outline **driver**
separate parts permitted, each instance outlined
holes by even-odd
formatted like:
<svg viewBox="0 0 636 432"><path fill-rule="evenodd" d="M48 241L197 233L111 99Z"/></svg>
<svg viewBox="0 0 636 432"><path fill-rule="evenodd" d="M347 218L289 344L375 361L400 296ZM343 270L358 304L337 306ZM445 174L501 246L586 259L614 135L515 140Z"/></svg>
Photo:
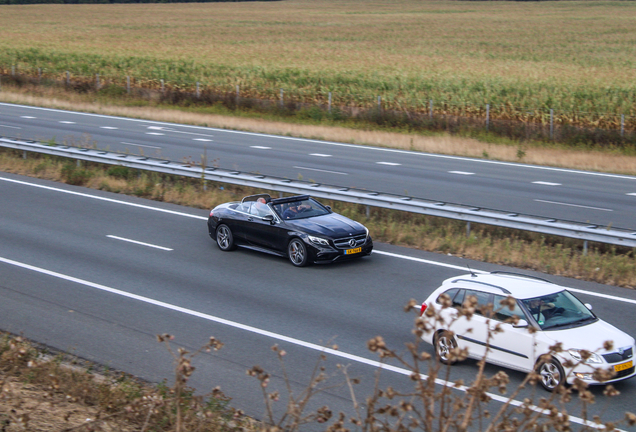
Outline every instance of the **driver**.
<svg viewBox="0 0 636 432"><path fill-rule="evenodd" d="M299 204L295 205L292 205L285 210L282 215L284 219L292 219L296 218L298 214L302 212L310 209L312 207L308 204Z"/></svg>

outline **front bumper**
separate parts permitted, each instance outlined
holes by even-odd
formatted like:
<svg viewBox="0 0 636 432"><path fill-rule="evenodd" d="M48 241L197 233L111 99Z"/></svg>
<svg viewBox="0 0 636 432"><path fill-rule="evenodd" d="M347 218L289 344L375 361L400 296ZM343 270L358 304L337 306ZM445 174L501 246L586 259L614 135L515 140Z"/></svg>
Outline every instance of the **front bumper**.
<svg viewBox="0 0 636 432"><path fill-rule="evenodd" d="M372 239L369 235L366 242L363 245L359 246L360 252L349 254L346 253L348 249L340 249L330 246L318 245L308 240L305 240L310 256L311 261L316 264L329 263L337 261L342 261L360 258L361 257L371 255L373 248L373 243Z"/></svg>

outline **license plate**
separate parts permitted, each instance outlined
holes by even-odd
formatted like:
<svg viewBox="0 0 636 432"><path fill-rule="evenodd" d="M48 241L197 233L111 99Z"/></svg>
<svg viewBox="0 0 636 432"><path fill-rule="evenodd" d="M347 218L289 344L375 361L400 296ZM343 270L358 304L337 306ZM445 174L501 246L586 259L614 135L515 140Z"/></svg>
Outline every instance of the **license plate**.
<svg viewBox="0 0 636 432"><path fill-rule="evenodd" d="M359 253L363 250L362 249L360 246L359 248L351 249L345 251L345 254L349 255L350 254L354 254Z"/></svg>
<svg viewBox="0 0 636 432"><path fill-rule="evenodd" d="M625 363L616 365L614 367L615 371L618 372L631 368L633 365L633 361L630 361Z"/></svg>

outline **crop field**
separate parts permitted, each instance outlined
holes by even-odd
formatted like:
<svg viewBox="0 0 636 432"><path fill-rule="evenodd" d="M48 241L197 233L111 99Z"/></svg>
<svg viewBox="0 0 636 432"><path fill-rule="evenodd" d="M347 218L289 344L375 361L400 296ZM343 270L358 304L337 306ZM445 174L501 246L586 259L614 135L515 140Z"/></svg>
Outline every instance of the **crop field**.
<svg viewBox="0 0 636 432"><path fill-rule="evenodd" d="M303 101L324 103L331 91L334 104L365 106L375 104L380 95L383 105L394 109L426 112L430 100L435 100L436 108L453 114L483 115L485 104L490 104L493 117L523 119L554 109L564 121L585 118L591 126L624 113L633 124L636 114L636 1L608 1L492 2L397 0L289 0L278 2L153 4L61 5L0 5L0 67L6 75L15 67L19 72L34 75L40 67L43 76L61 78L68 70L74 76L93 77L97 74L112 82L124 82L129 75L137 86L156 87L161 80L177 88L191 88L197 83L217 90L234 91L237 85L248 95L277 98L282 88L287 96Z"/></svg>

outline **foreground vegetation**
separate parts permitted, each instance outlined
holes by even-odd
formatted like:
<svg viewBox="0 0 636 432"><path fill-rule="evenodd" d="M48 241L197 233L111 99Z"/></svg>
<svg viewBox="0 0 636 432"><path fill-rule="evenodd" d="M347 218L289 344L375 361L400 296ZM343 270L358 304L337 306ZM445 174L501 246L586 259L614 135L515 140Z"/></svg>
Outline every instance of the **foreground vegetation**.
<svg viewBox="0 0 636 432"><path fill-rule="evenodd" d="M365 206L337 202L329 202L335 211L353 219L363 221L376 241L406 246L488 262L631 288L636 287L636 258L633 250L593 243L586 255L582 253L582 241L551 237L539 234L481 225L472 224L470 236L466 236L466 228L464 222L375 208L371 209L368 219ZM141 172L119 166L102 166L86 162L81 167L73 161L45 156L31 155L25 160L21 152L10 150L0 150L0 171L28 175L117 193L121 193L198 208L209 209L220 203L239 199L256 191L241 187L207 182L205 190L201 181L155 173Z"/></svg>
<svg viewBox="0 0 636 432"><path fill-rule="evenodd" d="M281 2L161 4L55 5L3 5L0 23L4 35L0 41L0 67L5 75L15 72L64 80L66 72L93 82L97 73L102 81L124 84L128 75L136 86L159 89L161 79L174 89L193 88L196 81L209 88L231 92L239 85L243 97L256 96L278 100L282 88L287 98L326 104L330 92L335 105L375 106L379 95L385 108L428 113L430 100L434 100L436 113L484 117L487 102L491 107L491 117L546 123L550 108L558 113L557 123L619 128L620 115L626 115L626 129L636 129L633 42L636 32L634 2L617 1L517 2L482 2L397 0L380 4L357 0L292 0Z"/></svg>

